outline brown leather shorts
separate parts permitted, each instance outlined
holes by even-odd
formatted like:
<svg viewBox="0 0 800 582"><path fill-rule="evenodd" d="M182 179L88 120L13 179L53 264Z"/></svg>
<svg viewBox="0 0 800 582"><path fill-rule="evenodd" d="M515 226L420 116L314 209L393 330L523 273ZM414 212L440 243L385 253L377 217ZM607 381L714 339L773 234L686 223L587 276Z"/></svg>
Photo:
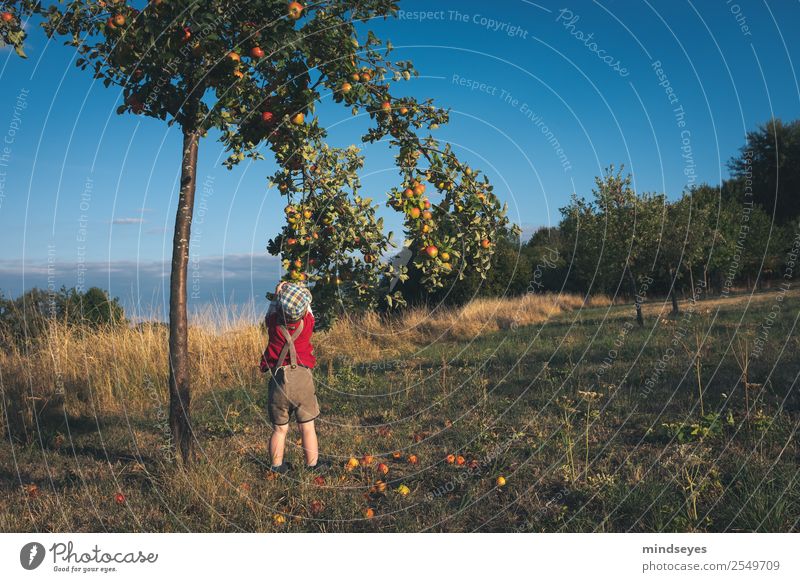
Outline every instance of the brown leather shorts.
<svg viewBox="0 0 800 582"><path fill-rule="evenodd" d="M289 366L283 366L271 374L268 391L268 411L271 422L276 425L284 425L289 423L293 414L299 424L315 420L320 413L311 370L300 366L294 369Z"/></svg>

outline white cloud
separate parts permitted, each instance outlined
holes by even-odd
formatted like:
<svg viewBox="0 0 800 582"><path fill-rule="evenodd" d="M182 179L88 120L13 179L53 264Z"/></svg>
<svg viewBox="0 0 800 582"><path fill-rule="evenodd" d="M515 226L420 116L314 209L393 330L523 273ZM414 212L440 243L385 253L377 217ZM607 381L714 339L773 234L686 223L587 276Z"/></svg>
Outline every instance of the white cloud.
<svg viewBox="0 0 800 582"><path fill-rule="evenodd" d="M119 225L127 225L140 224L144 223L144 218L126 217L124 218L117 218L112 220L112 224Z"/></svg>

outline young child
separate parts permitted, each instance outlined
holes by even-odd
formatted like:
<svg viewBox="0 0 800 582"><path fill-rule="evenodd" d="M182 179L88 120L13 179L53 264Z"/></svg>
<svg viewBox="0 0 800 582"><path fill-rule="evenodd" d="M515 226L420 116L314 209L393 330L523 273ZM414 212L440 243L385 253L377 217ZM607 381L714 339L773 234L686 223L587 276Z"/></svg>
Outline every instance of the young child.
<svg viewBox="0 0 800 582"><path fill-rule="evenodd" d="M271 375L268 392L268 412L274 430L270 440L271 470L282 475L292 467L283 460L290 419L293 414L300 430L306 465L311 469L322 468L318 453L318 443L314 422L320 413L311 370L316 362L311 341L315 320L310 308L311 293L304 285L288 282L282 282L277 285L275 298L271 304L265 319L268 332L269 341L261 360L260 370Z"/></svg>

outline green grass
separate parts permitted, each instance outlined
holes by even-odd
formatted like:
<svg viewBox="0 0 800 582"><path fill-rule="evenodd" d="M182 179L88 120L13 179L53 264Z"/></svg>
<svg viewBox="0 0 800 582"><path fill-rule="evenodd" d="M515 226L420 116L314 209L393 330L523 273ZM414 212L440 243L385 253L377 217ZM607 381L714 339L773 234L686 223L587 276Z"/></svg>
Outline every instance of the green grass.
<svg viewBox="0 0 800 582"><path fill-rule="evenodd" d="M774 302L775 291L753 298L741 297L699 303L690 319L657 317L654 305L647 308L645 328L634 327L630 306L587 309L563 314L541 325L482 336L471 342L434 344L397 361L348 366L319 367L316 375L323 416L318 425L322 451L335 461L322 486L304 471L276 479L266 479L268 427L264 414L266 389L218 389L196 398L193 411L200 461L184 472L170 465L165 440L165 409L159 404L135 416L121 411L42 427L41 438L27 445L0 443L0 530L5 531L655 531L797 531L800 508L797 377L800 370L800 343L795 325L800 306L800 295L788 294L771 329L762 356L749 362L746 389L737 356L749 350ZM343 470L346 459L370 453L390 466L388 475L380 477L374 467ZM291 432L288 459L298 465L303 457ZM446 463L448 453L465 457L465 465ZM388 483L385 493L370 491L378 478ZM653 371L671 348L675 350L656 377ZM411 490L406 497L395 491L401 483ZM419 456L416 466L404 460L410 453ZM700 351L699 386L694 355ZM375 511L372 520L363 516L367 506ZM496 485L498 475L508 480L504 488Z"/></svg>

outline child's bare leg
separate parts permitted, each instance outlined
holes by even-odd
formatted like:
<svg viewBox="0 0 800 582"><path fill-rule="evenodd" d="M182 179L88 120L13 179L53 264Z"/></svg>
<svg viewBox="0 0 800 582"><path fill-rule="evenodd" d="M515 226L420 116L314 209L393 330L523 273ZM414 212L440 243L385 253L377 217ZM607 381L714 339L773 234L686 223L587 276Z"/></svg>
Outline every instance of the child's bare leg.
<svg viewBox="0 0 800 582"><path fill-rule="evenodd" d="M283 425L273 425L273 432L270 441L270 452L272 465L276 467L281 465L283 462L285 443L288 432L289 424Z"/></svg>
<svg viewBox="0 0 800 582"><path fill-rule="evenodd" d="M306 464L310 466L316 465L318 458L318 441L313 420L297 424L301 433L301 438L304 451Z"/></svg>

